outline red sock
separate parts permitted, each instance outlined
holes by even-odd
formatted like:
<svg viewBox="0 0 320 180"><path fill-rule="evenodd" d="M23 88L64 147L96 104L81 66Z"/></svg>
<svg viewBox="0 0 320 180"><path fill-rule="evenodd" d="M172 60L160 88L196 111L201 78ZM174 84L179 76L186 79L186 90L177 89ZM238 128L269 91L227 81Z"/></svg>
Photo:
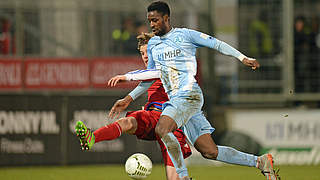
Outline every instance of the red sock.
<svg viewBox="0 0 320 180"><path fill-rule="evenodd" d="M95 131L94 130L95 142L97 142L105 140L112 140L117 138L122 134L122 130L120 126L117 122L115 122L113 123L108 125L100 128Z"/></svg>

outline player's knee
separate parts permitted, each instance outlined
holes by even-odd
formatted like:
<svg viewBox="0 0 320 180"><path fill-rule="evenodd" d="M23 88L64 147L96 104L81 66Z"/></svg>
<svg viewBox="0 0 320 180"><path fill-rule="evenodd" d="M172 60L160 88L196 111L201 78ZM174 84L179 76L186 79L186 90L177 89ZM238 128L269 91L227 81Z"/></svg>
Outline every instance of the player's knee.
<svg viewBox="0 0 320 180"><path fill-rule="evenodd" d="M209 149L203 152L201 152L201 154L204 158L209 159L211 159L216 160L218 155L218 150L214 148L210 149Z"/></svg>
<svg viewBox="0 0 320 180"><path fill-rule="evenodd" d="M160 138L164 136L170 132L172 132L177 129L177 126L174 120L171 118L167 116L161 116L156 126L155 131L156 133Z"/></svg>
<svg viewBox="0 0 320 180"><path fill-rule="evenodd" d="M166 134L166 131L157 124L156 128L155 129L156 134L161 138Z"/></svg>
<svg viewBox="0 0 320 180"><path fill-rule="evenodd" d="M137 123L135 118L131 117L128 117L120 119L119 118L118 122L122 128L123 132L132 133L134 133L136 131L137 127Z"/></svg>
<svg viewBox="0 0 320 180"><path fill-rule="evenodd" d="M161 138L169 133L171 131L169 129L163 126L159 125L159 123L158 123L155 129L156 134Z"/></svg>

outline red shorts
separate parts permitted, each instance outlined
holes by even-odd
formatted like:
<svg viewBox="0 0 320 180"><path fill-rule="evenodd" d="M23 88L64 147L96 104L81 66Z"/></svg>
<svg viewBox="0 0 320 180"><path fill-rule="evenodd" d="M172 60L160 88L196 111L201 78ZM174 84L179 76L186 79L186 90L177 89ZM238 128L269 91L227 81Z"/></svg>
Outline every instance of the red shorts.
<svg viewBox="0 0 320 180"><path fill-rule="evenodd" d="M127 113L126 116L127 117L133 117L136 119L138 126L137 124L137 129L135 133L138 139L149 140L157 140L155 130L156 125L160 117L161 113L161 112L156 111L152 110L154 111L138 110L140 111L132 111Z"/></svg>
<svg viewBox="0 0 320 180"><path fill-rule="evenodd" d="M149 140L157 140L160 146L162 153L163 158L165 165L172 166L173 166L172 162L166 150L166 148L161 140L157 138L155 131L155 128L161 114L161 112L153 110L152 111L140 110L138 111L134 111L128 112L126 116L129 117L133 117L137 120L138 125L137 129L135 133L138 139ZM189 146L186 142L186 137L180 129L177 129L174 133L174 134L177 138L180 144L183 154L184 158L188 158L191 154L191 150Z"/></svg>

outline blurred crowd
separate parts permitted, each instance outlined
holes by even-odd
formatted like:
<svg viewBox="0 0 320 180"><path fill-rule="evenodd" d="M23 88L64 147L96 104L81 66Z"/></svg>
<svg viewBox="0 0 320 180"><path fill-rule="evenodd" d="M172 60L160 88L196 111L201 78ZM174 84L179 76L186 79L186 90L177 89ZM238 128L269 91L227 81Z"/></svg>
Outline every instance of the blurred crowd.
<svg viewBox="0 0 320 180"><path fill-rule="evenodd" d="M136 36L144 32L148 32L148 26L143 22L137 20L131 17L127 17L122 20L122 25L120 29L114 29L112 33L112 37L115 42L114 45L113 49L118 53L122 53L124 54L131 55L137 54L138 50L137 49L137 43Z"/></svg>
<svg viewBox="0 0 320 180"><path fill-rule="evenodd" d="M295 81L295 86L296 92L317 92L320 90L319 81L320 75L319 77L320 69L320 42L319 21L319 17L315 16L309 19L308 19L303 16L296 16L294 23L294 59Z"/></svg>
<svg viewBox="0 0 320 180"><path fill-rule="evenodd" d="M14 55L15 53L15 42L14 33L11 22L4 18L0 19L0 54L3 55Z"/></svg>

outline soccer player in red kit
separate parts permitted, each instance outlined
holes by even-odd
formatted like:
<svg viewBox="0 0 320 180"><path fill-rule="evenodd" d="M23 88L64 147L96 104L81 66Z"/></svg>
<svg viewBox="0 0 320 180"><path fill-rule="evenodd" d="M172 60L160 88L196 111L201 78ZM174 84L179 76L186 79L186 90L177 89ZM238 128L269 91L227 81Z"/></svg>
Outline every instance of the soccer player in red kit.
<svg viewBox="0 0 320 180"><path fill-rule="evenodd" d="M82 149L87 150L91 149L94 143L107 140L112 140L120 137L122 133L126 133L136 135L138 139L149 140L157 140L160 146L165 165L166 165L166 175L168 180L178 180L180 179L166 150L166 148L162 141L156 136L155 129L157 123L160 117L162 110L162 104L168 100L168 97L159 78L154 80L149 82L153 85L148 90L148 101L145 105L143 110L128 112L124 118L121 118L116 121L93 132L89 129L80 121L77 122L76 128L76 133L80 140ZM127 106L136 98L129 94L124 98L117 101L112 108L109 114L109 117L114 118L119 116L120 112L127 108ZM147 50L147 44L149 40L153 35L148 33L143 33L137 37L138 41L138 48L145 66L147 66L148 61ZM186 137L180 129L178 129L174 133L179 142L185 159L191 155L191 150L189 146L186 142ZM108 85L115 86L120 81L127 80L129 75L136 72L131 72L124 75L117 75L109 80Z"/></svg>

